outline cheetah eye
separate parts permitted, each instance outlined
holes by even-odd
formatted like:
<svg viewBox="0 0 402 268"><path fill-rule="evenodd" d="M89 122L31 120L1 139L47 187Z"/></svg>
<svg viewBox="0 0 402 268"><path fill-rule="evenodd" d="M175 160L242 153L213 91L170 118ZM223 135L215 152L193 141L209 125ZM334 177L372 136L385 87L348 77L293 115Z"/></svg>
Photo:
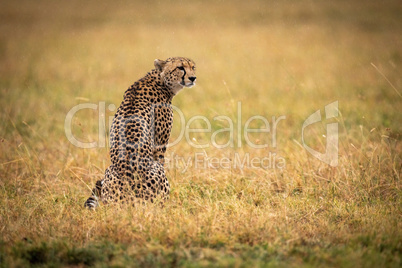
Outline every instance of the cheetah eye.
<svg viewBox="0 0 402 268"><path fill-rule="evenodd" d="M184 71L184 67L182 66L177 67L179 70Z"/></svg>

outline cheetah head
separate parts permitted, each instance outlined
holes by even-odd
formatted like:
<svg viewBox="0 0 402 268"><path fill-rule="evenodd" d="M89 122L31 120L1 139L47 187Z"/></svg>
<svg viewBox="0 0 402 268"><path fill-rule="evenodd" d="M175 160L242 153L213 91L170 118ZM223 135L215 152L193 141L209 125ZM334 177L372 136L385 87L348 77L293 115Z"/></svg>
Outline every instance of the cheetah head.
<svg viewBox="0 0 402 268"><path fill-rule="evenodd" d="M183 87L192 87L195 83L196 78L195 73L195 63L191 59L180 57L174 57L166 59L166 61L155 59L154 64L156 69L160 72L160 76L164 84L176 95Z"/></svg>

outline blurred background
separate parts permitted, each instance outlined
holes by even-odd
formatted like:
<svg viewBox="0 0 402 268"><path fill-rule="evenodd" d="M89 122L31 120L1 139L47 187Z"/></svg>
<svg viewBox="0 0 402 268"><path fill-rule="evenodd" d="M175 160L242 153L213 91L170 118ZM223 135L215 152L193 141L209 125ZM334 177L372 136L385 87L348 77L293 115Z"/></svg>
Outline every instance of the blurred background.
<svg viewBox="0 0 402 268"><path fill-rule="evenodd" d="M402 128L402 4L401 0L369 1L336 0L230 1L176 1L76 0L64 1L42 0L1 0L0 6L0 259L20 267L59 258L64 251L66 264L103 262L107 250L115 253L117 266L153 266L168 262L174 266L178 260L220 262L221 266L235 258L246 263L273 261L282 264L296 260L319 266L323 263L344 266L346 254L351 266L383 266L387 262L400 263L401 146L399 141ZM235 153L262 158L272 151L286 161L285 169L220 169L191 167L183 174L183 163L167 168L167 175L172 186L171 199L163 211L149 214L138 208L132 213L115 213L113 208L102 207L100 213L90 213L82 208L96 180L101 179L110 161L107 147L84 149L73 146L66 138L64 126L67 113L79 103L105 104L106 127L115 112L110 105L118 107L127 88L153 68L154 58L164 59L174 56L190 57L197 63L197 86L181 91L172 101L181 110L187 122L192 116L201 115L211 122L211 132L191 134L197 144L211 144L212 133L231 126L227 120L212 120L221 114L231 119L235 127L234 141L241 140L241 147L195 149L184 139L168 150L167 155L193 160L197 151L211 157L232 159ZM339 101L340 116L330 122L339 122L339 167L333 168L309 155L301 145L301 128L308 116L320 109L324 118L324 106ZM84 142L98 141L100 109L86 109L75 113L72 129L74 136ZM266 118L272 126L272 117L287 116L278 125L275 147L272 133L249 133L251 141L257 144L268 143L269 149L255 149L246 145L242 131L247 119L257 115ZM322 121L306 129L306 144L320 152L326 151L326 120ZM177 140L183 127L176 112L171 140ZM127 245L136 259L132 262L118 246L114 249L108 242ZM215 136L218 143L226 144L232 133L225 131ZM253 120L249 128L265 128L262 120ZM205 122L197 119L190 128L206 128ZM61 244L58 252L46 247L49 242ZM104 243L105 247L91 248L91 244ZM257 245L256 251L244 250ZM89 262L85 254L96 259ZM75 251L86 246L88 251Z"/></svg>
<svg viewBox="0 0 402 268"><path fill-rule="evenodd" d="M402 6L400 1L184 1L42 1L1 1L0 6L0 74L2 133L12 117L17 125L22 119L39 131L63 127L63 113L83 100L95 103L102 101L119 105L125 89L152 68L154 59L182 55L194 59L198 66L198 84L196 88L183 92L174 100L174 104L184 109L186 115L199 114L210 116L233 113L232 102L242 101L243 113L252 115L259 114L269 117L273 115L288 115L288 125L293 120L304 119L312 112L337 99L348 125L367 124L373 127L387 127L399 132L401 127L400 106L401 102L402 18ZM44 124L38 121L53 120L53 124Z"/></svg>
<svg viewBox="0 0 402 268"><path fill-rule="evenodd" d="M60 154L64 162L67 149L71 147L65 136L64 121L69 110L77 104L104 102L118 107L127 88L151 69L155 58L164 59L173 56L191 57L197 64L197 87L184 90L172 101L183 113L187 120L194 115L204 115L213 124L211 133L191 134L201 144L209 143L213 132L229 126L227 121L212 120L215 116L226 115L237 125L238 102L241 102L242 126L250 116L261 115L272 123L271 117L286 116L277 129L278 148L288 154L290 149L299 150L302 124L310 114L334 101L339 101L341 144L346 152L350 142L360 142L375 129L378 137L385 135L397 140L401 131L402 45L402 6L400 1L154 1L1 1L0 6L0 137L9 142L2 151L4 159L13 160L13 149L24 139L34 147L47 147L40 155ZM76 114L73 120L73 134L83 142L97 141L99 110L85 109ZM317 150L325 151L325 122L308 130L309 144ZM252 133L249 138L255 143L271 142L272 135ZM175 141L183 127L177 113L171 139ZM171 150L191 154L192 149L183 141ZM108 161L108 148L99 148L96 158L101 157L101 164ZM228 141L230 132L225 132L215 136L221 145ZM253 120L250 128L264 127L262 120ZM110 124L109 118L116 111L106 109L106 127ZM202 120L193 123L192 128L206 128ZM244 152L251 148L243 147Z"/></svg>
<svg viewBox="0 0 402 268"><path fill-rule="evenodd" d="M178 106L181 102L191 103L191 112L205 114L206 110L223 113L230 98L248 103L255 113L282 114L298 114L299 110L316 104L313 109L333 100L339 100L342 110L353 112L351 121L360 121L363 116L371 124L400 129L400 113L395 110L400 104L401 97L386 80L384 74L399 92L401 85L401 15L402 5L398 1L175 1L3 1L0 5L0 80L2 105L2 115L30 117L34 108L36 112L45 108L36 107L42 102L53 114L59 108L67 108L73 104L75 96L87 98L93 103L103 99L117 104L125 89L153 67L153 58L164 59L171 56L186 56L194 59L198 65L198 88L179 95L175 101Z"/></svg>
<svg viewBox="0 0 402 268"><path fill-rule="evenodd" d="M386 135L398 140L401 129L402 47L402 5L399 1L159 1L1 1L0 6L0 85L1 125L0 136L16 146L25 136L29 144L39 147L38 141L47 140L47 149L61 146L60 155L70 147L64 135L64 122L67 112L78 103L100 103L119 105L125 90L135 81L153 68L153 60L177 56L191 57L197 64L197 87L182 91L172 103L180 108L187 119L195 115L203 115L211 121L213 131L228 127L228 122L213 121L216 115L227 115L237 124L238 102L241 102L242 125L251 116L260 115L270 120L272 116L286 116L277 134L280 146L285 151L292 147L300 149L292 140L300 141L302 123L310 114L334 101L340 101L342 143L347 144L368 134L375 129L379 135ZM83 141L92 141L98 139L98 123L99 111L87 109L79 112L74 118L73 134ZM322 151L325 147L325 121L313 132L311 145ZM176 114L172 139L178 138L182 126ZM211 134L193 134L201 144L210 141ZM264 134L251 134L254 142L266 142L267 138ZM221 144L227 143L229 132L217 136ZM107 126L116 110L106 109ZM107 148L99 148L103 161L108 161ZM255 120L249 127L256 128L263 127L262 121ZM178 149L189 153L190 148L183 142ZM198 120L192 127L204 128L203 121ZM6 146L2 153L10 151L11 146Z"/></svg>

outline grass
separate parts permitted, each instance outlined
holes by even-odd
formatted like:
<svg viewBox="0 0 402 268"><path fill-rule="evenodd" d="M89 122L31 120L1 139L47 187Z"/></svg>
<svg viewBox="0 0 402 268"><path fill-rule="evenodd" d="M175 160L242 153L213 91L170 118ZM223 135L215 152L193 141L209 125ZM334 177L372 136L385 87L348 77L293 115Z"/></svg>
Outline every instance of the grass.
<svg viewBox="0 0 402 268"><path fill-rule="evenodd" d="M401 6L398 1L368 2L270 1L189 1L185 2L81 1L2 1L0 5L0 267L37 266L186 266L195 267L214 266L237 267L273 266L400 267L402 255L401 152L400 138L402 119L400 111L402 86L401 66L402 62ZM125 89L153 67L153 60L177 55L192 57L198 65L196 88L182 91L173 102L183 113L186 125L194 115L205 116L211 123L211 132L189 134L189 140L195 144L208 144L208 148L196 149L184 138L167 150L171 163L166 169L172 187L171 198L164 208L150 204L133 207L102 206L95 212L84 210L83 204L96 180L100 179L110 162L107 147L84 149L73 146L66 138L64 124L66 113L79 103L105 104L106 127L115 110L108 108L110 103L119 106ZM331 167L308 154L301 146L301 126L309 115L333 101L339 101L340 117L306 128L306 142L317 151L324 152L326 123L339 123L339 166ZM195 164L197 157L211 165L223 159L234 162L235 156L261 159L273 153L285 161L284 168L273 167L215 168ZM98 141L99 110L86 109L75 114L72 128L74 135L83 142ZM243 132L247 119L258 114L270 121L270 133L249 133L250 141L257 144L269 143L269 148L257 149L248 146ZM233 147L218 149L212 143L224 144L230 140L230 131L214 133L230 126L233 122ZM172 141L178 138L182 127L179 114L175 113ZM272 117L287 116L278 125L274 147ZM195 120L189 128L207 128L203 121ZM250 123L250 128L265 128L261 119ZM213 120L217 116L226 116L231 120Z"/></svg>

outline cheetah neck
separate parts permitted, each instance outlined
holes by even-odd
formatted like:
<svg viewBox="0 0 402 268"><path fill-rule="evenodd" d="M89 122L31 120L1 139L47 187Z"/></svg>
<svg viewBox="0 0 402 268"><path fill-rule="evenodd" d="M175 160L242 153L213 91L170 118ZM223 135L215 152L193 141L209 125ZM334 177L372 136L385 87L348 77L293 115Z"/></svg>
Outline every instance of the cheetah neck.
<svg viewBox="0 0 402 268"><path fill-rule="evenodd" d="M171 103L173 98L175 95L169 88L165 86L162 80L158 71L154 69L132 85L125 93L125 98L131 99L138 98L139 94L137 93L147 91L146 95L149 97L154 95L152 102Z"/></svg>
<svg viewBox="0 0 402 268"><path fill-rule="evenodd" d="M175 95L170 89L166 86L161 78L160 73L158 70L154 69L150 72L144 77L146 82L147 81L151 83L151 84L155 83L155 90L158 95L158 96L163 97L162 101L164 102L171 103L172 100Z"/></svg>

